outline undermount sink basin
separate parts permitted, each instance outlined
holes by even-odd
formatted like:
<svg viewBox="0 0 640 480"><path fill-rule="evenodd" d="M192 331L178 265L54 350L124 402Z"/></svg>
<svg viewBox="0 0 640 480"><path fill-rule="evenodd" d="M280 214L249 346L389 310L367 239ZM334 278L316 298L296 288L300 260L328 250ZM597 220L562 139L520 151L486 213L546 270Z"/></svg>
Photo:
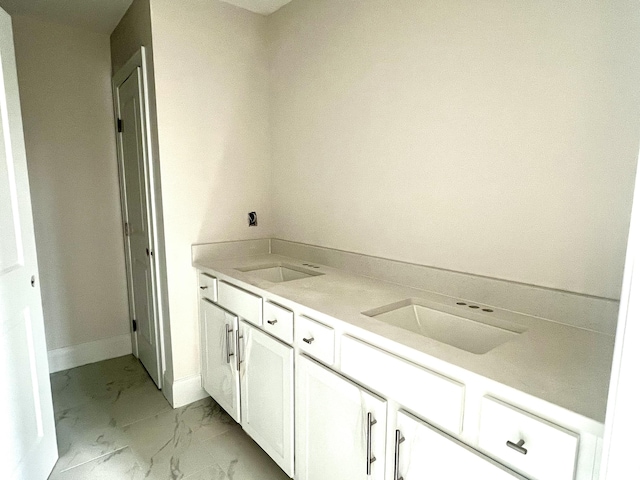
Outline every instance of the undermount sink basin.
<svg viewBox="0 0 640 480"><path fill-rule="evenodd" d="M255 267L243 268L239 268L235 270L247 273L255 277L275 283L284 282L323 275L323 273L307 270L300 267L290 265L278 264L272 264Z"/></svg>
<svg viewBox="0 0 640 480"><path fill-rule="evenodd" d="M515 338L526 330L523 327L493 318L488 315L468 312L469 317L465 317L427 306L427 302L413 299L409 299L362 313L381 321L466 351L475 354L483 354Z"/></svg>

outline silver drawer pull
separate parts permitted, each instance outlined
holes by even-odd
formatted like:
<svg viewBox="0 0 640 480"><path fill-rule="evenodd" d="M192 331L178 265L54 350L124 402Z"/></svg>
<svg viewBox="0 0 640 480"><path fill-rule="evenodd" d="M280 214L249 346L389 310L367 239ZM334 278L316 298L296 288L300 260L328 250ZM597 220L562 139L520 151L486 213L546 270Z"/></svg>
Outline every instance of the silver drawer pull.
<svg viewBox="0 0 640 480"><path fill-rule="evenodd" d="M266 322L270 325L275 325L277 323L277 319L273 319L275 320L269 320Z"/></svg>
<svg viewBox="0 0 640 480"><path fill-rule="evenodd" d="M521 454L526 455L528 452L528 450L522 446L525 444L525 441L521 439L516 443L509 441L506 442L506 445Z"/></svg>
<svg viewBox="0 0 640 480"><path fill-rule="evenodd" d="M402 435L400 430L396 430L395 441L394 469L393 480L404 480L402 476L400 476L400 444L406 440Z"/></svg>
<svg viewBox="0 0 640 480"><path fill-rule="evenodd" d="M312 344L312 343L315 339L312 337L308 338L303 338L303 341L308 344Z"/></svg>
<svg viewBox="0 0 640 480"><path fill-rule="evenodd" d="M202 290L205 290L209 287L207 286L200 286L201 291Z"/></svg>

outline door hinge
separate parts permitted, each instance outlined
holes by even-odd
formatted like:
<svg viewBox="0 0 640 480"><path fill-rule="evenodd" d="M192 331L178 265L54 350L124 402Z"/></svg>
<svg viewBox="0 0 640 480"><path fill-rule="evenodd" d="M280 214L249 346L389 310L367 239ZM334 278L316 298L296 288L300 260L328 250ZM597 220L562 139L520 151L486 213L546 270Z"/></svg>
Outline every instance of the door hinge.
<svg viewBox="0 0 640 480"><path fill-rule="evenodd" d="M136 332L137 330L137 321L134 319L132 322L133 327L133 331Z"/></svg>
<svg viewBox="0 0 640 480"><path fill-rule="evenodd" d="M118 118L117 121L117 130L120 134L123 130L123 126L122 119Z"/></svg>
<svg viewBox="0 0 640 480"><path fill-rule="evenodd" d="M124 233L126 237L130 236L130 228L128 222L125 222L124 227Z"/></svg>

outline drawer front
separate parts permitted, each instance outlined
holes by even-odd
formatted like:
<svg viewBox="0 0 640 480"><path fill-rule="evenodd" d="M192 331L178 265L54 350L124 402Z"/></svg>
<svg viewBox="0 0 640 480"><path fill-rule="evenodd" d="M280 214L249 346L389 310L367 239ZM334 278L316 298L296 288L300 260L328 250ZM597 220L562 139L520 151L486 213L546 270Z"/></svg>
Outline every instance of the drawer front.
<svg viewBox="0 0 640 480"><path fill-rule="evenodd" d="M199 273L199 288L201 297L206 298L214 302L218 301L217 300L217 280L216 278L204 273Z"/></svg>
<svg viewBox="0 0 640 480"><path fill-rule="evenodd" d="M253 324L258 326L262 326L262 298L223 281L218 282L218 296L217 303L224 308Z"/></svg>
<svg viewBox="0 0 640 480"><path fill-rule="evenodd" d="M276 337L289 344L293 344L293 312L268 301L264 300L264 330Z"/></svg>
<svg viewBox="0 0 640 480"><path fill-rule="evenodd" d="M341 343L341 371L349 376L389 398L394 400L429 422L443 429L456 434L461 433L464 406L465 386L460 383L407 361L401 358L348 336L344 336Z"/></svg>
<svg viewBox="0 0 640 480"><path fill-rule="evenodd" d="M574 478L579 439L578 435L561 427L490 397L484 397L482 401L479 440L479 448L534 480L573 480Z"/></svg>
<svg viewBox="0 0 640 480"><path fill-rule="evenodd" d="M295 327L295 343L300 349L328 365L332 365L334 361L335 338L333 329L316 321L304 316L297 316Z"/></svg>

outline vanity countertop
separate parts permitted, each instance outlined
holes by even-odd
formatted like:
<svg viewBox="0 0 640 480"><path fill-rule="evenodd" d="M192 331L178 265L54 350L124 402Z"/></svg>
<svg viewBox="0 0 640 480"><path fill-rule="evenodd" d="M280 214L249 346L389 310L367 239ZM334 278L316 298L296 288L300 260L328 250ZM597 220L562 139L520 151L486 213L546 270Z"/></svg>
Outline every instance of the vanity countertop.
<svg viewBox="0 0 640 480"><path fill-rule="evenodd" d="M412 298L446 306L447 311L454 312L464 317L469 305L456 305L457 299L436 293L395 284L320 265L313 270L324 275L277 283L258 278L250 272L239 271L268 265L287 264L309 270L304 261L274 254L266 254L227 259L199 257L193 264L197 269L212 274L221 280L229 280L241 287L260 293L256 288L284 301L297 304L306 310L318 312L437 359L446 362L568 410L596 422L604 423L614 340L611 336L493 307L495 318L515 324L527 331L483 354L474 354L403 329L362 314L367 311Z"/></svg>

